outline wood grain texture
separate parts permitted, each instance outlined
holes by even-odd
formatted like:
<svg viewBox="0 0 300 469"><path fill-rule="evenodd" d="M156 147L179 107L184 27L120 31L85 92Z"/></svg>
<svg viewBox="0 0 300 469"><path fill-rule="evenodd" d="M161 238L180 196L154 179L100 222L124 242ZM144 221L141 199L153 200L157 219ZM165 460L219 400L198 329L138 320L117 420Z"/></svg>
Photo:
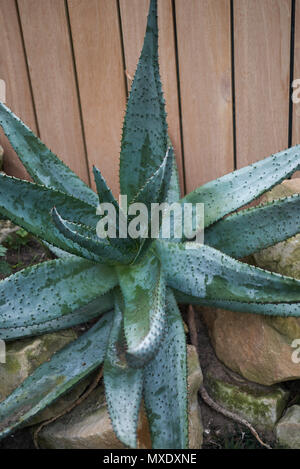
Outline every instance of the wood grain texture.
<svg viewBox="0 0 300 469"><path fill-rule="evenodd" d="M295 97L299 102L294 102L293 107L293 116L292 139L293 145L300 144L300 5L300 0L296 0L295 17L295 37L294 60L294 81L299 80L295 85L294 92Z"/></svg>
<svg viewBox="0 0 300 469"><path fill-rule="evenodd" d="M65 4L63 0L18 0L19 10L32 85L41 139L86 182L88 182L88 175L78 100L72 55Z"/></svg>
<svg viewBox="0 0 300 469"><path fill-rule="evenodd" d="M119 195L119 160L121 132L126 104L125 77L122 55L122 47L117 6L116 0L68 0L71 27L80 94L90 170L94 164L100 169L115 195ZM92 177L92 185L95 186Z"/></svg>
<svg viewBox="0 0 300 469"><path fill-rule="evenodd" d="M233 148L232 101L231 68L230 17L230 0L175 0L181 94L182 118L186 183L188 192L206 182L231 171L234 163Z"/></svg>
<svg viewBox="0 0 300 469"><path fill-rule="evenodd" d="M284 149L288 146L289 81L290 69L290 40L291 0L240 0L234 3L235 72L236 100L237 167L242 167Z"/></svg>
<svg viewBox="0 0 300 469"><path fill-rule="evenodd" d="M18 17L16 5L14 0L0 0L0 79L4 80L6 84L6 104L29 126L36 132L36 126L28 76ZM23 166L17 156L11 148L9 143L1 131L0 136L0 142L5 151L5 155L4 168L7 173L24 179L29 177Z"/></svg>
<svg viewBox="0 0 300 469"><path fill-rule="evenodd" d="M159 51L159 58L161 79L165 98L169 132L174 148L178 165L181 188L183 191L183 173L182 150L180 128L179 108L177 78L175 43L175 37L174 33L172 4L172 0L158 0ZM149 4L149 0L120 0L120 5L123 35L125 59L127 74L133 78L141 51L145 32Z"/></svg>

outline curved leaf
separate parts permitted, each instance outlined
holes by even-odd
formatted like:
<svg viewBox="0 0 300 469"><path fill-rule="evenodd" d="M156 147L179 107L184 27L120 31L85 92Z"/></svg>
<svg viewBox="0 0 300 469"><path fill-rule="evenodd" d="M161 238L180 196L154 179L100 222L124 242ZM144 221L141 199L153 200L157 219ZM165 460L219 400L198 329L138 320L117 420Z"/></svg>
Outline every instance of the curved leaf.
<svg viewBox="0 0 300 469"><path fill-rule="evenodd" d="M116 231L116 238L112 238L108 237L108 240L112 246L121 251L125 253L129 250L133 250L137 248L136 241L128 237L126 238L120 238L119 233L119 217L122 216L122 213L119 206L101 173L94 165L93 171L98 193L100 206L103 203L108 203L112 204L115 209L116 215L116 221L115 225Z"/></svg>
<svg viewBox="0 0 300 469"><path fill-rule="evenodd" d="M249 303L300 303L300 281L295 279L266 271L240 262L208 246L191 243L194 249L185 249L185 244L156 241L156 248L164 270L167 284L173 288L189 295L208 300L218 300L235 301Z"/></svg>
<svg viewBox="0 0 300 469"><path fill-rule="evenodd" d="M68 252L54 246L50 244L45 241L43 241L43 244L58 258L67 258L76 257L75 255L71 254Z"/></svg>
<svg viewBox="0 0 300 469"><path fill-rule="evenodd" d="M6 399L0 403L0 438L4 437L17 428L22 424L54 401L98 367L103 361L107 345L108 336L111 326L112 317L111 313L107 313L87 332L82 335L75 341L53 355L50 361L44 363L40 366L15 390Z"/></svg>
<svg viewBox="0 0 300 469"><path fill-rule="evenodd" d="M99 261L98 257L63 236L55 226L52 219L50 211L55 206L64 217L72 220L72 222L80 222L95 227L99 219L96 215L95 208L81 201L61 192L46 188L46 187L0 174L0 213L4 214L16 224L45 241L61 249L76 255L87 258L91 260Z"/></svg>
<svg viewBox="0 0 300 469"><path fill-rule="evenodd" d="M181 199L182 203L205 203L205 228L219 220L226 215L251 202L262 194L292 175L296 171L300 169L300 146L299 145L280 152L251 165L235 171L202 186Z"/></svg>
<svg viewBox="0 0 300 469"><path fill-rule="evenodd" d="M151 210L151 204L156 203L160 204L166 200L170 186L170 182L172 174L172 170L174 158L174 153L172 148L169 148L161 164L155 173L147 180L145 184L134 197L131 203L144 203L149 211Z"/></svg>
<svg viewBox="0 0 300 469"><path fill-rule="evenodd" d="M157 0L151 0L150 5L146 34L142 51L130 93L124 123L120 159L120 186L122 194L127 194L129 203L138 191L160 166L167 151L167 127L164 103L159 75L158 52Z"/></svg>
<svg viewBox="0 0 300 469"><path fill-rule="evenodd" d="M277 303L263 303L248 302L250 303L224 300L211 300L199 298L174 290L174 293L177 301L181 304L192 304L200 306L205 306L243 313L248 313L271 316L290 317L300 317L300 302L296 303L283 303L285 302Z"/></svg>
<svg viewBox="0 0 300 469"><path fill-rule="evenodd" d="M205 242L209 245L235 258L241 258L273 245L295 235L300 232L300 195L296 195L284 199L280 199L264 205L241 211L222 220L213 225L205 231Z"/></svg>
<svg viewBox="0 0 300 469"><path fill-rule="evenodd" d="M165 296L165 285L160 264L158 260L150 254L141 263L134 266L126 267L118 267L119 279L120 285L124 299L124 328L126 340L128 345L127 358L131 366L138 367L142 366L153 358L159 347L166 331Z"/></svg>
<svg viewBox="0 0 300 469"><path fill-rule="evenodd" d="M152 236L152 228L154 228L155 224L159 225L160 220L159 215L160 204L164 203L168 197L174 159L173 149L169 148L163 162L159 168L147 182L145 185L132 200L132 204L137 203L142 203L147 207L148 213L148 224L147 228L148 232L148 237L142 238L140 240L140 248L134 260L134 263L138 263L153 241ZM157 221L154 220L154 216L155 210L151 211L154 203L157 204L156 209ZM159 226L157 226L157 236L159 236ZM129 222L132 220L128 217Z"/></svg>
<svg viewBox="0 0 300 469"><path fill-rule="evenodd" d="M175 157L173 157L172 167L169 188L167 195L166 200L169 204L171 204L180 200L181 195L180 186L179 182L178 169ZM173 145L168 145L171 146Z"/></svg>
<svg viewBox="0 0 300 469"><path fill-rule="evenodd" d="M4 328L0 328L0 338L5 341L39 335L73 327L80 324L86 323L113 309L113 294L110 292L96 298L87 304L67 314L60 315L45 322L34 322L30 324L21 326Z"/></svg>
<svg viewBox="0 0 300 469"><path fill-rule="evenodd" d="M167 306L168 332L155 358L145 367L144 378L144 394L145 402L151 433L152 445L154 449L184 449L188 448L187 380L187 364L185 334L180 312L177 306L173 293L169 290L167 294Z"/></svg>
<svg viewBox="0 0 300 469"><path fill-rule="evenodd" d="M93 206L97 206L98 200L97 195L69 168L41 142L27 126L9 109L4 104L0 102L0 125L18 156L34 181L49 188L52 188L61 191L77 198Z"/></svg>
<svg viewBox="0 0 300 469"><path fill-rule="evenodd" d="M141 404L143 381L143 370L130 368L124 359L125 355L125 339L123 333L123 317L118 297L115 301L115 308L113 324L110 335L106 357L104 364L104 379L106 399L114 431L118 438L126 445L133 448L137 447L137 429L140 405Z"/></svg>
<svg viewBox="0 0 300 469"><path fill-rule="evenodd" d="M28 335L32 332L43 331L51 325L64 325L74 321L84 322L97 314L92 309L95 303L90 304L96 300L98 312L101 307L98 303L99 297L117 285L118 280L114 270L108 266L96 264L77 258L48 261L22 270L6 278L0 282L0 338L16 338L21 334ZM86 311L87 317L83 316ZM75 315L72 320L73 311Z"/></svg>
<svg viewBox="0 0 300 469"><path fill-rule="evenodd" d="M76 244L88 251L91 257L98 256L99 260L106 260L107 262L128 263L134 258L134 253L129 251L126 254L119 251L114 247L110 243L107 239L101 239L97 236L96 231L86 226L73 223L63 219L59 214L55 206L51 212L54 223L63 236L71 240ZM86 253L84 257L87 257Z"/></svg>
<svg viewBox="0 0 300 469"><path fill-rule="evenodd" d="M103 202L112 203L117 210L119 209L119 206L111 191L106 182L100 171L97 167L93 166L93 170L94 178L96 185L99 200L98 203Z"/></svg>

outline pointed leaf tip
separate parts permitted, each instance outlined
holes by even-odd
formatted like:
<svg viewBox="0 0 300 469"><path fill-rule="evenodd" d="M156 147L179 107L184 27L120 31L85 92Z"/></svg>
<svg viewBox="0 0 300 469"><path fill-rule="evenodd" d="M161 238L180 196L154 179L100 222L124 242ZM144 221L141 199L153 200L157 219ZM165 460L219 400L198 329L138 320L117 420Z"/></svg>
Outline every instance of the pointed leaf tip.
<svg viewBox="0 0 300 469"><path fill-rule="evenodd" d="M120 160L120 185L122 194L128 194L129 203L135 195L160 166L167 151L167 126L165 108L159 73L158 52L157 1L151 1L149 11L146 34L143 47L134 79L127 107L123 130Z"/></svg>

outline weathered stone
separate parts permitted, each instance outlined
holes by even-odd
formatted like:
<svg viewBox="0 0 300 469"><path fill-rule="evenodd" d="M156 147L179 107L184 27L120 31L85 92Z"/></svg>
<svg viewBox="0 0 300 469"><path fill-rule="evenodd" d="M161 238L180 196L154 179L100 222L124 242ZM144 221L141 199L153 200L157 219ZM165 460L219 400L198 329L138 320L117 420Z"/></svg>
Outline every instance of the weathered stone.
<svg viewBox="0 0 300 469"><path fill-rule="evenodd" d="M300 339L300 319L292 318L264 317L264 316L219 310L206 309L203 314L218 358L231 369L251 381L266 385L294 379L300 379L300 365L292 360L293 351L292 344L295 339ZM258 253L254 257L256 263L259 267L286 275L293 276L300 279L300 234ZM264 202L300 193L300 179L291 179L277 186L263 197Z"/></svg>
<svg viewBox="0 0 300 469"><path fill-rule="evenodd" d="M300 449L300 405L295 405L286 410L285 414L282 418L278 423L275 430L278 443L282 448Z"/></svg>
<svg viewBox="0 0 300 469"><path fill-rule="evenodd" d="M0 220L0 243L3 243L8 236L13 233L20 229L21 228L15 225L9 220Z"/></svg>
<svg viewBox="0 0 300 469"><path fill-rule="evenodd" d="M0 364L0 402L4 399L30 375L39 365L48 360L56 352L78 337L74 330L67 330L60 332L42 335L35 338L28 338L6 343L6 364ZM83 391L87 384L86 380L78 385L70 392L36 416L30 423L31 424L40 422L49 419L61 412L73 402Z"/></svg>
<svg viewBox="0 0 300 469"><path fill-rule="evenodd" d="M252 383L228 371L225 376L221 378L216 376L212 367L207 376L207 382L206 386L209 393L212 398L223 407L231 411L250 422L256 428L265 432L273 430L276 423L282 415L289 398L289 392L282 389L279 385L275 385L268 387Z"/></svg>
<svg viewBox="0 0 300 469"><path fill-rule="evenodd" d="M123 444L117 439L113 431L107 408L103 386L100 386L83 402L72 411L43 429L39 436L39 443L42 448L73 449L119 449L124 448ZM188 346L188 360L189 374L188 378L189 392L189 421L190 447L194 449L201 447L203 430L201 420L200 410L197 399L197 392L202 382L202 375L196 351L193 346ZM141 410L138 428L138 448L149 448L151 444L149 429L147 420L144 410Z"/></svg>
<svg viewBox="0 0 300 469"><path fill-rule="evenodd" d="M293 340L276 329L280 321L272 318L267 318L262 316L221 310L210 310L209 308L202 310L203 316L208 327L212 343L218 358L229 368L249 380L264 385L270 385L288 380L299 379L300 373L300 365L293 362L292 357L295 349L291 347ZM291 323L298 321L295 319L287 319Z"/></svg>

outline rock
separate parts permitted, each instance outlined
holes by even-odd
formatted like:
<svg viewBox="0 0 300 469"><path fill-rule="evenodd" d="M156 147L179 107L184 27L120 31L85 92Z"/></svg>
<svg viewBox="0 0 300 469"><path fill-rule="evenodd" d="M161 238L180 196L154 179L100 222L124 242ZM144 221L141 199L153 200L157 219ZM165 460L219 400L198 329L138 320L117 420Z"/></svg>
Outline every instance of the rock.
<svg viewBox="0 0 300 469"><path fill-rule="evenodd" d="M276 423L282 415L288 401L289 396L289 392L284 390L278 385L268 387L252 383L228 371L222 378L216 376L215 370L211 369L207 376L207 389L211 397L219 404L226 409L245 419L255 427L261 431L266 432L272 431Z"/></svg>
<svg viewBox="0 0 300 469"><path fill-rule="evenodd" d="M278 423L275 431L278 444L281 448L300 449L300 405L293 405L292 407L288 408L284 416Z"/></svg>
<svg viewBox="0 0 300 469"><path fill-rule="evenodd" d="M8 236L17 231L21 228L15 225L9 220L0 220L0 243L3 243Z"/></svg>
<svg viewBox="0 0 300 469"><path fill-rule="evenodd" d="M40 432L39 439L39 444L41 448L57 449L121 449L125 446L118 440L113 431L107 408L103 385L94 390L88 398L72 411L46 427ZM189 374L188 378L189 390L189 409L190 413L189 420L190 446L192 449L200 448L202 444L202 435L203 431L202 427L200 411L197 398L197 392L202 382L202 375L196 351L193 346L188 346L188 358ZM143 449L150 448L151 444L150 436L147 419L142 405L138 427L138 448Z"/></svg>
<svg viewBox="0 0 300 469"><path fill-rule="evenodd" d="M219 359L229 368L251 381L265 385L270 385L284 381L300 378L300 365L292 360L294 350L292 346L294 339L300 339L300 318L286 318L266 317L258 315L210 309L206 308L203 315L206 322L215 351ZM255 261L259 267L286 275L293 276L300 279L300 234L254 255ZM298 193L300 193L300 179L293 179L284 182L265 195L262 200L264 202Z"/></svg>
<svg viewBox="0 0 300 469"><path fill-rule="evenodd" d="M28 338L6 343L6 364L0 364L0 402L4 399L17 387L41 364L46 361L56 352L73 340L77 338L77 334L72 329L60 332L42 335L34 338ZM62 411L82 393L87 384L86 382L82 382L71 391L48 408L37 415L30 423L31 424L47 420Z"/></svg>
<svg viewBox="0 0 300 469"><path fill-rule="evenodd" d="M201 312L208 327L212 343L217 356L227 367L249 380L264 385L270 385L284 381L295 379L299 379L300 373L299 363L293 363L292 356L296 349L291 346L294 340L281 332L284 328L293 330L293 324L299 321L294 318L290 318L282 320L255 315L221 310L211 310L207 308ZM289 327L286 323L279 331L280 323L285 321L289 322ZM297 338L299 337L296 326L294 332Z"/></svg>
<svg viewBox="0 0 300 469"><path fill-rule="evenodd" d="M199 354L204 377L204 386L209 396L223 408L232 412L239 417L243 418L252 424L258 431L265 441L272 445L275 443L274 430L274 426L282 415L285 407L290 396L290 391L286 391L280 385L264 386L248 381L237 374L228 369L217 357L208 336L206 326L199 315L196 319L198 332L201 339L199 342ZM235 422L214 411L208 406L201 402L202 417L204 425L205 445L220 439L225 440L241 431L245 431L245 427L241 426L239 431Z"/></svg>

